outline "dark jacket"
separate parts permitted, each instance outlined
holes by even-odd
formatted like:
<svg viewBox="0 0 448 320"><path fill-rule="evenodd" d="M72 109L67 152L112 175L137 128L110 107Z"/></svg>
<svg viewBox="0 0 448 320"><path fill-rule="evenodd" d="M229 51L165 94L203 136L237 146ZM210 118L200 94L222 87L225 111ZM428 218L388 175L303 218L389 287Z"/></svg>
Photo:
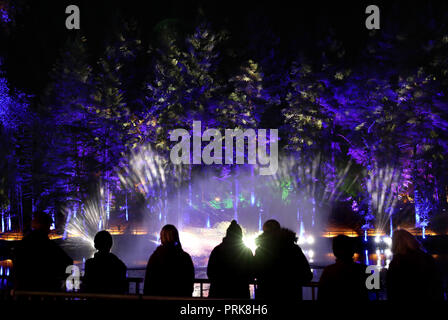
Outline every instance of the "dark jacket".
<svg viewBox="0 0 448 320"><path fill-rule="evenodd" d="M118 257L111 253L104 253L96 252L94 258L88 259L85 264L85 272L82 285L83 291L93 293L125 294L128 290L128 286L126 278L127 267Z"/></svg>
<svg viewBox="0 0 448 320"><path fill-rule="evenodd" d="M14 286L16 290L43 291L61 291L64 287L65 281L69 274L66 274L66 268L73 264L73 260L55 243L49 239L47 233L35 230L30 233L22 239L14 251L13 274L14 272Z"/></svg>
<svg viewBox="0 0 448 320"><path fill-rule="evenodd" d="M365 282L368 276L365 272L367 266L351 261L345 261L337 259L336 263L328 266L324 269L319 282L318 293L318 300L329 301L368 301L368 292Z"/></svg>
<svg viewBox="0 0 448 320"><path fill-rule="evenodd" d="M403 255L399 254L395 254L390 264L386 275L387 295L389 300L413 301L432 300L441 300L443 296L440 277L436 265L434 258L430 255L422 251L416 251Z"/></svg>
<svg viewBox="0 0 448 320"><path fill-rule="evenodd" d="M249 285L253 278L252 270L253 264L253 255L250 249L245 246L242 240L233 239L226 237L221 244L214 248L210 256L208 264L207 273L210 283L209 297L216 298L231 298L250 299Z"/></svg>
<svg viewBox="0 0 448 320"><path fill-rule="evenodd" d="M189 254L182 250L181 245L160 245L154 252L149 259L146 270L144 289L144 295L164 296L187 297L191 297L193 292L195 275L193 262Z"/></svg>
<svg viewBox="0 0 448 320"><path fill-rule="evenodd" d="M285 299L302 300L302 285L312 280L313 275L307 260L301 249L296 243L296 237L294 232L282 228L280 232L266 234L264 232L257 240L259 246L256 251L255 256L255 275L257 282L256 299Z"/></svg>

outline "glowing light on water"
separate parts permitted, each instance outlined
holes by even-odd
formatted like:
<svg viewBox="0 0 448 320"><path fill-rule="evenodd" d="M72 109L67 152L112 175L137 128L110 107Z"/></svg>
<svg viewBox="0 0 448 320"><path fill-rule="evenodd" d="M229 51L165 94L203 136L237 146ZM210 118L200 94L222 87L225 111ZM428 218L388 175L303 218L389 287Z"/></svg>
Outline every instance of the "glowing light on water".
<svg viewBox="0 0 448 320"><path fill-rule="evenodd" d="M311 234L309 237L308 235L306 242L310 245L314 244L315 240L313 236Z"/></svg>
<svg viewBox="0 0 448 320"><path fill-rule="evenodd" d="M378 234L374 239L375 243L380 243L381 242L381 238Z"/></svg>
<svg viewBox="0 0 448 320"><path fill-rule="evenodd" d="M308 253L308 257L312 259L314 256L314 251L313 250L309 250Z"/></svg>
<svg viewBox="0 0 448 320"><path fill-rule="evenodd" d="M315 261L313 260L314 256L314 251L310 249L309 250L305 250L304 253L308 258L308 260L311 264L312 263Z"/></svg>
<svg viewBox="0 0 448 320"><path fill-rule="evenodd" d="M390 237L385 236L387 237L383 237L383 241L389 246L393 245L392 244L392 238Z"/></svg>

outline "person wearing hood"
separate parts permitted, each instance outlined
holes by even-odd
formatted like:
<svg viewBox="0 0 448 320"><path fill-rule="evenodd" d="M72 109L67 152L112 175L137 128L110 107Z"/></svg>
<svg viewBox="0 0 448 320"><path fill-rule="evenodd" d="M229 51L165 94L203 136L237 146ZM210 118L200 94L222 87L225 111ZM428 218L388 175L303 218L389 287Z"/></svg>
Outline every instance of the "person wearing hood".
<svg viewBox="0 0 448 320"><path fill-rule="evenodd" d="M193 292L195 275L194 266L190 255L183 250L181 244L178 231L174 225L167 224L163 227L160 234L161 244L150 257L147 265L144 286L144 295L161 296L184 297L191 297Z"/></svg>
<svg viewBox="0 0 448 320"><path fill-rule="evenodd" d="M234 219L227 230L226 235L223 239L222 243L215 247L211 253L208 263L207 272L210 283L209 298L225 298L246 299L250 298L249 284L253 281L252 269L253 261L253 255L250 249L245 246L243 242L243 234L240 226Z"/></svg>
<svg viewBox="0 0 448 320"><path fill-rule="evenodd" d="M263 232L257 239L258 248L255 253L255 274L257 285L255 299L282 300L302 300L302 286L312 280L312 273L308 262L300 247L296 244L297 240L296 234L292 231L285 228L281 228L280 224L275 220L267 220L263 226Z"/></svg>
<svg viewBox="0 0 448 320"><path fill-rule="evenodd" d="M127 268L126 266L117 256L110 252L113 244L113 240L112 237L108 231L100 231L95 235L94 242L94 246L99 251L95 253L94 257L87 260L85 264L85 273L82 284L83 291L93 293L120 294L125 294L128 290L128 286L126 278Z"/></svg>

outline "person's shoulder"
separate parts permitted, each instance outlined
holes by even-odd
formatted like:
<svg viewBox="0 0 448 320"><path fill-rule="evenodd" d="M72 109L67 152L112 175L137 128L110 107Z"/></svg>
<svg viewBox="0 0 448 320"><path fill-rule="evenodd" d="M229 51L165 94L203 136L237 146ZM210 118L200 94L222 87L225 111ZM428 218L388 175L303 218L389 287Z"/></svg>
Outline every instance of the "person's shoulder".
<svg viewBox="0 0 448 320"><path fill-rule="evenodd" d="M125 263L116 255L112 253L110 253L110 257L112 261L113 260L114 262L123 266L126 267Z"/></svg>
<svg viewBox="0 0 448 320"><path fill-rule="evenodd" d="M302 248L297 244L293 242L294 243L290 243L289 247L290 251L297 255L302 255L300 256L304 255Z"/></svg>
<svg viewBox="0 0 448 320"><path fill-rule="evenodd" d="M360 269L364 269L368 266L363 263L358 261L352 261L352 264L354 268Z"/></svg>
<svg viewBox="0 0 448 320"><path fill-rule="evenodd" d="M189 253L183 250L182 249L182 253L181 253L184 258L190 260L191 260L191 257Z"/></svg>
<svg viewBox="0 0 448 320"><path fill-rule="evenodd" d="M331 273L337 270L339 267L337 263L333 263L333 264L328 265L325 267L324 268L322 272L325 273Z"/></svg>
<svg viewBox="0 0 448 320"><path fill-rule="evenodd" d="M95 258L93 257L88 259L85 261L86 266L87 264L91 264L95 262Z"/></svg>
<svg viewBox="0 0 448 320"><path fill-rule="evenodd" d="M222 251L222 250L224 246L223 242L222 242L216 246L212 249L211 253L217 253L221 251Z"/></svg>
<svg viewBox="0 0 448 320"><path fill-rule="evenodd" d="M152 254L152 256L156 256L162 254L165 250L164 246L160 245L157 247L156 248Z"/></svg>
<svg viewBox="0 0 448 320"><path fill-rule="evenodd" d="M428 268L433 269L437 269L437 265L436 260L432 255L426 252L423 252L423 256L422 260L424 260L425 266Z"/></svg>
<svg viewBox="0 0 448 320"><path fill-rule="evenodd" d="M366 269L368 267L364 264L359 262L355 262L355 260L352 264L352 268L353 268L355 272L364 274L366 273Z"/></svg>
<svg viewBox="0 0 448 320"><path fill-rule="evenodd" d="M95 260L95 258L90 258L86 260L85 263L85 269L86 269L92 266L96 263Z"/></svg>
<svg viewBox="0 0 448 320"><path fill-rule="evenodd" d="M164 250L162 246L161 245L157 247L150 256L148 262L154 261L155 260L159 260L164 254Z"/></svg>

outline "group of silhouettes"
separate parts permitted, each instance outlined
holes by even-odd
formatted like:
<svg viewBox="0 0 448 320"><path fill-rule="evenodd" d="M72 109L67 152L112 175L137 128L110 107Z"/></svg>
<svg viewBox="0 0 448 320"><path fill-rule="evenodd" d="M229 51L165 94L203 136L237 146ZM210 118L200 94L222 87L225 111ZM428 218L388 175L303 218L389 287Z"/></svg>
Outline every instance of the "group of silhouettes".
<svg viewBox="0 0 448 320"><path fill-rule="evenodd" d="M294 232L281 226L276 220L267 220L263 226L263 232L257 239L257 248L254 255L244 244L242 228L236 221L232 221L221 243L213 249L208 260L207 275L210 282L209 298L250 299L250 284L255 283L255 298L271 300L302 300L302 287L311 281L313 276L310 266L300 247L296 244L297 238ZM35 214L32 224L32 231L23 238L15 249L13 268L15 290L48 291L61 291L66 278L66 267L73 264L73 260L48 237L52 221L50 217L44 214ZM407 231L401 229L394 232L392 240L393 258L386 273L387 296L389 300L443 300L443 293L440 277L434 259L426 252L418 241ZM195 271L191 256L183 250L177 228L172 225L165 225L160 232L160 244L149 258L144 283L144 295L156 296L191 297L194 291ZM331 301L368 301L369 297L366 281L368 276L365 265L354 261L355 250L351 238L341 235L333 238L333 250L336 262L324 269L319 281L318 292L318 300ZM100 231L95 235L94 244L97 251L94 256L86 261L80 291L92 293L124 294L128 292L127 267L117 256L110 252L113 244L112 236L106 231Z"/></svg>

